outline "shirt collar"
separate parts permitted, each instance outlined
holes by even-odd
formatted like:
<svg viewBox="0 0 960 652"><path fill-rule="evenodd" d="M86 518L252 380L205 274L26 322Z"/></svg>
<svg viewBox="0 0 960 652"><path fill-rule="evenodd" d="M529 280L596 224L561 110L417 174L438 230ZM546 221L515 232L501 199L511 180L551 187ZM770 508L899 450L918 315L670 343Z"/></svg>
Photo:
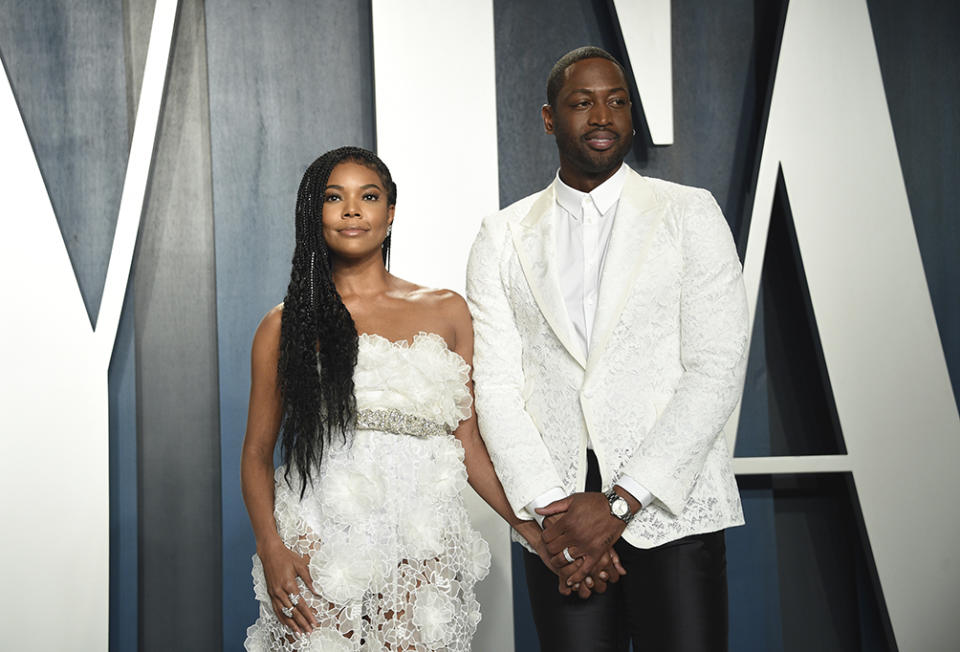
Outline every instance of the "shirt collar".
<svg viewBox="0 0 960 652"><path fill-rule="evenodd" d="M556 201L560 206L577 220L581 219L582 203L585 197L589 196L600 214L604 215L614 206L619 199L630 167L623 162L619 169L609 178L589 193L584 193L565 184L560 177L558 169L556 176Z"/></svg>

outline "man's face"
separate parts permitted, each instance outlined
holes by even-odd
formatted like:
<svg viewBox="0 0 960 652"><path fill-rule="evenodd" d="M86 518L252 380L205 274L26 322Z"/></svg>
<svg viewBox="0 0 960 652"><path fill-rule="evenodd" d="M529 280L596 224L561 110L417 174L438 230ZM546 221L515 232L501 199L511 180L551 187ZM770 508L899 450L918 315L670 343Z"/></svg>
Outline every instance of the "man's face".
<svg viewBox="0 0 960 652"><path fill-rule="evenodd" d="M590 58L576 62L565 70L565 81L555 101L555 106L544 105L543 110L544 125L547 133L555 135L561 163L561 174L590 178L607 177L617 169L632 145L632 126L631 107L625 78L619 67L611 61L600 58Z"/></svg>

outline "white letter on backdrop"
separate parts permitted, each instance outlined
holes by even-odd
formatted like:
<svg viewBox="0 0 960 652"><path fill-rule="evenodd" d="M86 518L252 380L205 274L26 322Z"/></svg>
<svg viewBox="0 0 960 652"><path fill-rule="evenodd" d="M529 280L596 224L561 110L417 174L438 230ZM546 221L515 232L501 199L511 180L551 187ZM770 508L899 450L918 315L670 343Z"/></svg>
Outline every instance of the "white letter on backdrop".
<svg viewBox="0 0 960 652"><path fill-rule="evenodd" d="M867 6L863 0L793 0L789 5L764 143L744 265L751 315L755 313L778 169L782 166L810 295L848 455L737 459L737 473L852 472L891 621L900 650L947 650L956 644L954 607L960 603L960 565L955 547L960 535L956 501L960 491L960 477L955 468L960 455L960 423L922 265L886 101ZM727 427L731 447L734 443L738 412Z"/></svg>
<svg viewBox="0 0 960 652"><path fill-rule="evenodd" d="M6 73L0 83L0 194L5 205L0 230L0 302L6 309L0 346L0 412L3 416L0 450L0 520L3 524L0 609L5 621L4 646L12 650L108 650L109 525L108 370L137 236L152 159L178 4L177 0L157 0L114 239L96 325L91 327L49 198Z"/></svg>

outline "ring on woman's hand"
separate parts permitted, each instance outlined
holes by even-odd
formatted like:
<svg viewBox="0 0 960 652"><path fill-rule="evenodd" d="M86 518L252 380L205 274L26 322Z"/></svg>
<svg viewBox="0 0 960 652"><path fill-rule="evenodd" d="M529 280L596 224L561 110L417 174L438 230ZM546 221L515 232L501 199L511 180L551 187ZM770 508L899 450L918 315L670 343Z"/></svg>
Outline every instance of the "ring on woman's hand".
<svg viewBox="0 0 960 652"><path fill-rule="evenodd" d="M293 606L297 606L298 603L300 599L300 594L289 593L288 596Z"/></svg>
<svg viewBox="0 0 960 652"><path fill-rule="evenodd" d="M285 617L289 618L292 618L293 612L293 607L283 607L282 606L281 611Z"/></svg>
<svg viewBox="0 0 960 652"><path fill-rule="evenodd" d="M573 563L575 560L575 558L571 556L570 552L568 547L565 547L562 551L562 553L564 557L568 563Z"/></svg>

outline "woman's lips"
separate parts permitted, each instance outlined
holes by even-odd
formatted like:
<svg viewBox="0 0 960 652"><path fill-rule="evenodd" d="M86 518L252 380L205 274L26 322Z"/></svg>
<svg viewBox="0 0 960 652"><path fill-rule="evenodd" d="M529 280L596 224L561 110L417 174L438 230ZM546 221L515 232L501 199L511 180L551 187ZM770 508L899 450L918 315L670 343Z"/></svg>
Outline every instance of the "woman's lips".
<svg viewBox="0 0 960 652"><path fill-rule="evenodd" d="M350 227L352 228L347 228L338 230L339 234L346 237L355 237L366 233L367 229L356 227L357 228Z"/></svg>

